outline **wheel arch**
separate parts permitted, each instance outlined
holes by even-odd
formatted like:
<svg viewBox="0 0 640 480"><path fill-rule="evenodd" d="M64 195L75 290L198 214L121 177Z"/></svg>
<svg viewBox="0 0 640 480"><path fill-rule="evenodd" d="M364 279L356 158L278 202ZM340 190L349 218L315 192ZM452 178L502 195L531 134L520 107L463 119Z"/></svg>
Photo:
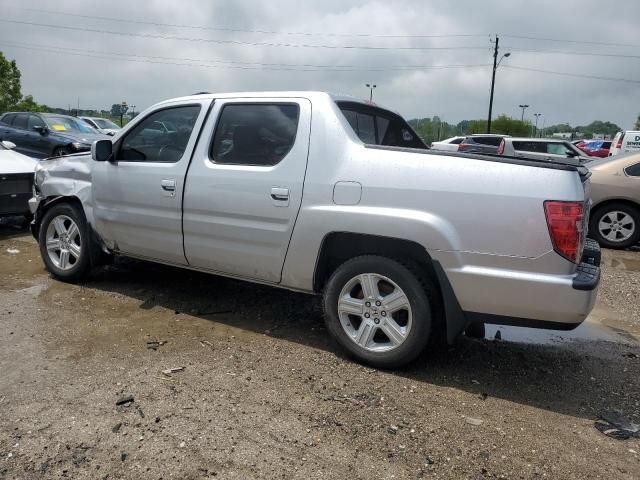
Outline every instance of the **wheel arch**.
<svg viewBox="0 0 640 480"><path fill-rule="evenodd" d="M597 203L592 206L592 211L594 212L600 209L605 206L612 204L623 204L633 208L640 213L640 203L637 202L628 198L612 198L610 197Z"/></svg>
<svg viewBox="0 0 640 480"><path fill-rule="evenodd" d="M428 276L436 287L442 313L440 321L444 323L447 341L451 343L465 328L467 321L453 289L443 268L438 261L433 259L423 245L407 239L349 232L331 232L323 238L316 262L313 278L313 287L315 292L321 292L332 273L343 263L351 258L363 255L379 255L396 260L413 270L418 270L417 274Z"/></svg>

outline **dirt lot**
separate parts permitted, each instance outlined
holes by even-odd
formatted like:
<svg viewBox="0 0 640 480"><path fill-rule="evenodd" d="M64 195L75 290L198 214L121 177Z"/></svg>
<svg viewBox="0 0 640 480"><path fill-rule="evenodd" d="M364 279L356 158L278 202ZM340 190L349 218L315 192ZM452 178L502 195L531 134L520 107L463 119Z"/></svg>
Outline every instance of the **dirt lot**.
<svg viewBox="0 0 640 480"><path fill-rule="evenodd" d="M102 269L83 287L53 281L44 270L34 241L24 232L0 226L0 479L103 479L282 478L287 479L526 478L640 479L640 439L614 440L594 429L594 421L607 409L618 409L640 424L640 251L605 253L603 282L597 308L588 322L572 333L560 334L500 327L502 339L477 340L463 339L440 355L425 356L409 368L389 373L363 367L344 358L325 331L317 298L129 260ZM117 407L118 398L131 394L135 401ZM184 366L184 370L166 376L162 370Z"/></svg>

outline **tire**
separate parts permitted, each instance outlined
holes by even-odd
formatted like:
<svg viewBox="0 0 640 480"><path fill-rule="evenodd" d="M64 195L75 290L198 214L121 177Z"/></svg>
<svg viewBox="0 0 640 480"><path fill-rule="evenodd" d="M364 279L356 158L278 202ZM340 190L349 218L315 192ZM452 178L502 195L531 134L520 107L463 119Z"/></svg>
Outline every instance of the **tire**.
<svg viewBox="0 0 640 480"><path fill-rule="evenodd" d="M618 203L614 202L602 206L595 209L591 216L589 228L589 236L597 240L601 246L614 249L621 249L630 247L636 244L640 241L640 209L624 203Z"/></svg>
<svg viewBox="0 0 640 480"><path fill-rule="evenodd" d="M484 339L486 334L486 329L484 323L470 323L466 328L464 332L466 337L474 338L479 339Z"/></svg>
<svg viewBox="0 0 640 480"><path fill-rule="evenodd" d="M326 324L331 334L349 355L361 362L378 368L396 368L413 361L425 348L434 334L436 304L437 290L430 280L414 273L399 262L382 256L368 255L354 258L345 262L334 271L326 285L323 301Z"/></svg>
<svg viewBox="0 0 640 480"><path fill-rule="evenodd" d="M45 214L41 223L38 241L42 258L48 271L60 280L68 282L76 282L86 278L91 268L91 250L92 246L87 223L84 214L79 207L68 203L60 203L52 207Z"/></svg>
<svg viewBox="0 0 640 480"><path fill-rule="evenodd" d="M61 147L56 147L53 152L53 157L58 157L71 154L72 153L70 149L67 147L63 146Z"/></svg>

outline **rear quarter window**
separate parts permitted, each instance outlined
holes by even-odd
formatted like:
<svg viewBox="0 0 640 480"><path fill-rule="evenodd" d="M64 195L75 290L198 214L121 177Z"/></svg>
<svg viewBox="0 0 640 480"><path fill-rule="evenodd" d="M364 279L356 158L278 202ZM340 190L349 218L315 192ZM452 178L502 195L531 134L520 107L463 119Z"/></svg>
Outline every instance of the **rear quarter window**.
<svg viewBox="0 0 640 480"><path fill-rule="evenodd" d="M640 177L640 163L636 163L638 164L631 165L625 168L625 173L629 176L636 177Z"/></svg>
<svg viewBox="0 0 640 480"><path fill-rule="evenodd" d="M6 114L0 119L0 123L2 123L6 125L11 125L15 116L15 114Z"/></svg>
<svg viewBox="0 0 640 480"><path fill-rule="evenodd" d="M481 144L494 146L498 147L502 141L502 137L483 137L480 136L476 137L472 137L472 140L476 142Z"/></svg>

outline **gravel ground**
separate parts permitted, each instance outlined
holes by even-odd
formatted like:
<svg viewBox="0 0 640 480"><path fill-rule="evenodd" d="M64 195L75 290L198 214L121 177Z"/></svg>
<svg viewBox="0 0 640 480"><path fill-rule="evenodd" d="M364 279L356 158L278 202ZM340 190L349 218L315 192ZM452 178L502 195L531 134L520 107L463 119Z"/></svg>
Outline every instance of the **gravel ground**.
<svg viewBox="0 0 640 480"><path fill-rule="evenodd" d="M324 329L318 300L308 296L129 260L104 268L82 287L53 281L43 269L34 241L27 234L0 226L0 479L189 479L212 478L237 479L267 478L300 479L525 478L640 478L640 439L614 440L594 429L594 422L604 410L615 408L640 424L640 346L639 251L605 252L602 286L594 320L576 330L581 339L560 335L538 336L534 343L511 342L520 338L507 328L502 341L462 339L443 353L422 356L412 367L397 371L380 371L360 366L343 357ZM115 405L123 395L133 395L133 403ZM166 375L162 371L176 366L185 369Z"/></svg>

